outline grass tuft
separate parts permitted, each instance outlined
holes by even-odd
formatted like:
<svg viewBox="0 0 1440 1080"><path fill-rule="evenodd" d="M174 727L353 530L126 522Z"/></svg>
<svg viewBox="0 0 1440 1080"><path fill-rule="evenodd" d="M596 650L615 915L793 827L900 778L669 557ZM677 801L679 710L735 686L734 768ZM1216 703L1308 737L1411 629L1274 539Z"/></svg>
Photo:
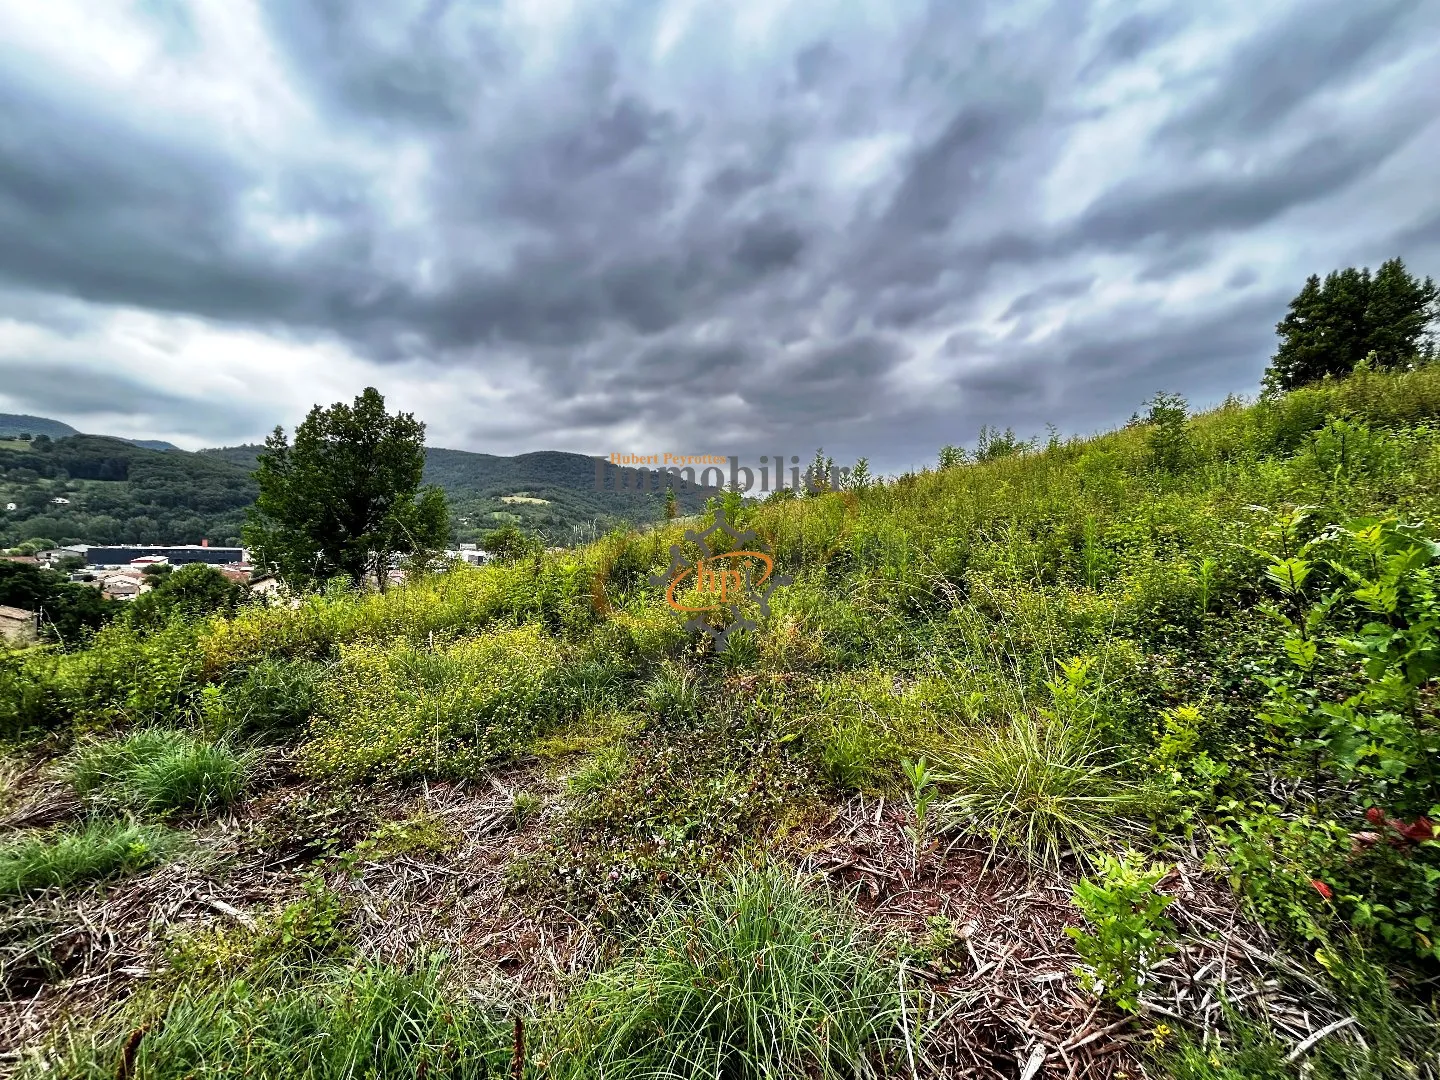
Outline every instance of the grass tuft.
<svg viewBox="0 0 1440 1080"><path fill-rule="evenodd" d="M121 739L96 744L82 750L71 765L70 778L78 793L112 805L145 812L212 812L233 804L242 794L252 760L251 755L239 753L223 743L211 743L181 730L151 729L139 731Z"/></svg>
<svg viewBox="0 0 1440 1080"><path fill-rule="evenodd" d="M1033 864L1057 867L1066 851L1081 852L1087 848L1111 844L1126 831L1125 817L1141 807L1140 792L1114 774L1114 765L1103 761L1099 747L1059 722L1018 715L1006 726L979 730L945 756L936 775L937 782L958 791L936 805L936 817L944 829L979 833L992 839L992 853L1005 846L1021 854Z"/></svg>
<svg viewBox="0 0 1440 1080"><path fill-rule="evenodd" d="M438 961L431 960L412 973L390 967L324 968L303 981L266 985L239 978L218 984L192 983L164 1003L158 1015L126 1014L123 1024L72 1036L59 1050L60 1062L33 1062L35 1075L112 1077L125 1074L137 1080L164 1080L227 1076L336 1078L437 1076L465 1080L503 1076L512 1050L507 1026L473 1004L445 993Z"/></svg>
<svg viewBox="0 0 1440 1080"><path fill-rule="evenodd" d="M24 895L52 887L64 888L82 882L98 880L144 869L158 862L176 846L177 836L167 830L125 822L96 820L76 830L35 834L10 841L0 848L0 896Z"/></svg>
<svg viewBox="0 0 1440 1080"><path fill-rule="evenodd" d="M811 890L792 872L776 868L743 868L703 885L693 903L673 900L662 907L630 957L591 978L570 1003L562 1048L552 1066L563 1076L648 1077L849 1077L886 1075L886 1061L899 1049L902 1009L896 974L847 910Z"/></svg>

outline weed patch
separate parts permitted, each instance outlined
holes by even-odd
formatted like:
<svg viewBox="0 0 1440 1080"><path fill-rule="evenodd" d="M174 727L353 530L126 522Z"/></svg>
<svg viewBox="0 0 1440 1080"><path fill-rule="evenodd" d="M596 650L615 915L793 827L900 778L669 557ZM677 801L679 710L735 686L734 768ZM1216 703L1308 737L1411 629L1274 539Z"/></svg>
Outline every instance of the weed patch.
<svg viewBox="0 0 1440 1080"><path fill-rule="evenodd" d="M62 888L143 870L159 862L178 846L178 836L164 829L110 820L95 820L78 828L47 832L13 839L0 846L0 897L21 895L55 887Z"/></svg>
<svg viewBox="0 0 1440 1080"><path fill-rule="evenodd" d="M254 755L237 752L224 743L211 743L184 731L169 729L145 729L119 739L85 746L76 755L68 771L77 793L101 803L147 813L188 812L212 812L233 804L243 792Z"/></svg>

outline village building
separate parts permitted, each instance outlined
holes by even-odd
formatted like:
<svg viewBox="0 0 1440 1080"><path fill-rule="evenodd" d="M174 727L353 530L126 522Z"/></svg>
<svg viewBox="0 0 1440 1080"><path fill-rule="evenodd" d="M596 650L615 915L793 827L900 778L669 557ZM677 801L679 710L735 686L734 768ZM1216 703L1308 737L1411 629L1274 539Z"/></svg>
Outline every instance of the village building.
<svg viewBox="0 0 1440 1080"><path fill-rule="evenodd" d="M12 645L26 644L34 640L38 633L38 614L18 607L0 605L0 638Z"/></svg>
<svg viewBox="0 0 1440 1080"><path fill-rule="evenodd" d="M243 563L249 561L244 548L212 546L205 540L201 544L169 545L123 545L91 546L77 545L72 549L59 549L65 554L82 554L89 566L127 567L136 560L147 557L162 557L171 564L177 566L198 562L219 565Z"/></svg>

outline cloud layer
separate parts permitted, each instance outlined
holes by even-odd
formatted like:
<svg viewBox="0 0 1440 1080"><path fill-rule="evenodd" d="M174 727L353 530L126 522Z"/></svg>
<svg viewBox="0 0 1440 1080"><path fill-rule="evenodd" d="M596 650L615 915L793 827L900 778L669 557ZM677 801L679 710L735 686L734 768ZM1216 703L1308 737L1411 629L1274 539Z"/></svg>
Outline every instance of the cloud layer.
<svg viewBox="0 0 1440 1080"><path fill-rule="evenodd" d="M1440 7L1415 0L1266 4L794 2L415 0L357 6L319 0L137 1L127 6L0 0L0 410L51 414L83 428L204 445L248 439L371 384L430 423L431 443L504 453L536 449L807 453L816 445L893 469L931 459L940 443L970 441L981 423L1082 431L1116 422L1161 387L1203 402L1256 387L1286 300L1309 272L1402 254L1417 272L1439 273Z"/></svg>

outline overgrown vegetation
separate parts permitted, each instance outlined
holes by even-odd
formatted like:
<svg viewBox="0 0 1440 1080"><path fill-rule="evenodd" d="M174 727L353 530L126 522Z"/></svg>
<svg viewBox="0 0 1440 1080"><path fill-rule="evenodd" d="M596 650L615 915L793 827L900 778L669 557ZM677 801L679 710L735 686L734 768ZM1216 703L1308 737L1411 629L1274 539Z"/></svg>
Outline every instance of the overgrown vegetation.
<svg viewBox="0 0 1440 1080"><path fill-rule="evenodd" d="M77 792L98 802L142 812L163 813L174 811L205 812L221 809L235 802L243 791L251 755L237 752L225 743L211 743L181 730L148 729L117 739L81 747L70 769L70 778Z"/></svg>
<svg viewBox="0 0 1440 1080"><path fill-rule="evenodd" d="M30 785L71 780L100 811L169 816L196 829L243 790L250 825L240 850L309 904L164 958L132 1008L62 1022L48 1061L113 1076L134 1031L133 1075L205 1075L223 1060L252 1061L254 1071L498 1071L516 1063L514 1018L477 1003L446 979L498 980L524 1021L526 1075L907 1075L932 1069L920 999L961 1009L982 939L947 919L997 881L1032 881L1035 895L1074 897L1069 939L1054 925L1043 952L1066 957L1056 978L1098 1000L1087 1052L1148 1053L1162 1076L1291 1075L1302 1057L1320 1076L1433 1077L1440 873L1437 701L1440 690L1440 368L1367 372L1197 414L1175 396L1157 395L1130 427L1098 437L1040 444L987 430L979 461L951 447L942 468L737 508L793 584L774 593L756 631L718 657L685 633L648 578L667 567L685 524L608 535L586 547L425 575L384 593L332 585L289 606L105 627L83 650L30 649L0 659L0 724L39 743L15 750ZM1259 925L1270 937L1231 952L1279 973L1230 999L1238 959L1187 972L1212 988L1204 1023L1155 989L1204 938ZM35 871L68 836L135 825L33 829L6 851L11 895L123 870ZM394 896L429 922L378 947L360 931L378 898ZM1294 985L1342 1025L1303 1045L1322 1025L1256 1005L1273 985ZM465 976L420 958L419 936L483 943ZM281 970L259 971L257 947L287 917L298 948ZM1017 1035L984 1051L1019 1073L1036 1045ZM1188 917L1195 896L1228 906L1214 927ZM257 745L284 765L252 774L244 747ZM827 883L792 874L805 862L831 870ZM921 962L927 982L900 983Z"/></svg>
<svg viewBox="0 0 1440 1080"><path fill-rule="evenodd" d="M694 900L662 904L629 958L594 976L578 990L569 1007L553 1065L556 1075L659 1078L804 1076L832 1078L887 1075L901 1050L903 1015L895 970L845 910L811 892L791 873L771 867L735 870L703 884Z"/></svg>

